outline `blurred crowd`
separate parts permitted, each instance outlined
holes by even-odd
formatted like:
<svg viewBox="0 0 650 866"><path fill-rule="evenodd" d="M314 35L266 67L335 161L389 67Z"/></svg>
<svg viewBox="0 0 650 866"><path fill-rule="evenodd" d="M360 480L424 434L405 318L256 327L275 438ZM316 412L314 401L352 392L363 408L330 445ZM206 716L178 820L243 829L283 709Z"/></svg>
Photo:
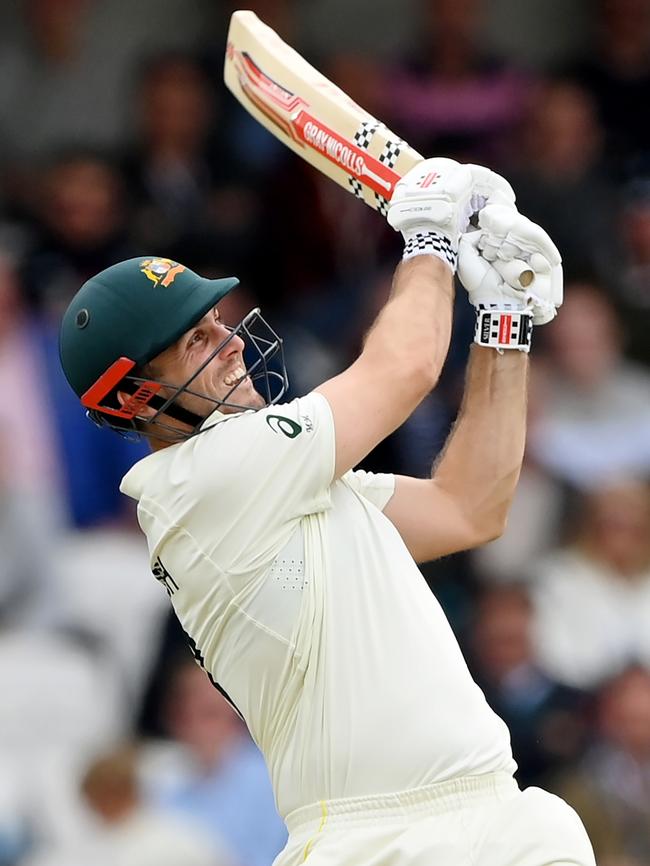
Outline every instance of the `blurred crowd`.
<svg viewBox="0 0 650 866"><path fill-rule="evenodd" d="M402 244L379 216L295 158L240 109L221 84L226 27L234 3L202 0L10 0L0 9L0 745L0 866L269 866L286 839L260 755L242 725L199 669L152 573L131 505L117 491L120 477L147 449L91 425L62 377L57 356L57 324L68 301L88 276L121 259L146 253L174 258L208 276L238 275L243 285L224 302L223 318L235 321L257 304L285 339L293 395L302 394L349 364L387 293ZM521 785L542 784L572 802L588 827L601 866L650 866L650 205L650 0L573 0L562 5L480 0L412 0L403 6L411 27L394 28L395 4L374 2L362 52L327 19L327 1L257 0L248 4L349 93L423 153L488 164L512 181L521 211L547 228L565 258L565 303L556 321L533 334L528 448L509 526L503 537L482 549L425 565L422 572L451 620L475 677L510 728ZM440 385L399 431L367 457L365 469L426 475L458 411L474 313L459 290L451 349ZM548 5L556 19L545 30L535 17Z"/></svg>

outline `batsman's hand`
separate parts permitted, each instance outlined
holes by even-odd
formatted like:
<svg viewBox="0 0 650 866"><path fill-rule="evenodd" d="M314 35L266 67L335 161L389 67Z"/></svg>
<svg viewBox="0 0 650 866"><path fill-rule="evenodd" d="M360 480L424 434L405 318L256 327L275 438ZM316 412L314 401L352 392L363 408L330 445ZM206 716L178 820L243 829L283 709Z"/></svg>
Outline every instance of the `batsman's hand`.
<svg viewBox="0 0 650 866"><path fill-rule="evenodd" d="M459 243L458 275L469 296L470 301L476 308L528 311L532 313L534 325L545 324L554 318L563 299L563 276L560 253L546 231L507 205L488 204L480 211L478 219L479 229L464 234Z"/></svg>
<svg viewBox="0 0 650 866"><path fill-rule="evenodd" d="M414 167L397 184L388 209L387 218L390 225L403 233L406 244L406 256L433 251L424 247L434 232L434 242L443 248L432 252L447 260L454 271L461 234L468 229L472 215L480 210L489 202L497 202L506 207L514 207L515 195L509 183L503 178L485 167L470 164L466 165L447 158L434 158L425 160Z"/></svg>

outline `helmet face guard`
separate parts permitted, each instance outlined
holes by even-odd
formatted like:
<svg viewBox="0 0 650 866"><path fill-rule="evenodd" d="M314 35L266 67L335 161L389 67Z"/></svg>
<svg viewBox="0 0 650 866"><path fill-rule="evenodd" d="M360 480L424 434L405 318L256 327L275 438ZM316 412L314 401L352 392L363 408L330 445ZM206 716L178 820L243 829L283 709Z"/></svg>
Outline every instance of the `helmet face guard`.
<svg viewBox="0 0 650 866"><path fill-rule="evenodd" d="M261 315L259 308L253 308L236 327L229 328L230 333L182 385L177 385L142 376L133 360L123 357L114 362L81 397L82 405L86 408L88 417L98 426L112 429L129 439L137 440L144 436L170 442L179 442L199 433L204 422L210 413L201 416L177 404L182 393L198 397L213 405L212 410L235 412L250 410L250 406L238 402L236 392L240 384L248 377L267 405L276 404L288 391L288 379L281 339ZM223 350L236 335L244 341L244 375L235 383L221 400L193 390L191 386L195 379ZM189 425L190 430L182 430L168 422L164 415ZM117 390L127 391L131 396L120 406L117 397ZM145 405L156 410L150 418L143 418L140 414Z"/></svg>

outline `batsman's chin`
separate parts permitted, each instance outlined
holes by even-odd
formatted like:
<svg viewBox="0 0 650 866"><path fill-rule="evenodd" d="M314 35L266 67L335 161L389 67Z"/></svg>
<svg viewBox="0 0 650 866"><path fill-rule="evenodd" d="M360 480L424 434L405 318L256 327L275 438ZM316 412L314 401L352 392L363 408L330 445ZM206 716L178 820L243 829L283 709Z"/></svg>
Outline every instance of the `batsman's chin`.
<svg viewBox="0 0 650 866"><path fill-rule="evenodd" d="M218 408L224 414L231 414L252 409L257 410L265 407L267 404L262 395L255 389L251 379L247 376L224 396Z"/></svg>

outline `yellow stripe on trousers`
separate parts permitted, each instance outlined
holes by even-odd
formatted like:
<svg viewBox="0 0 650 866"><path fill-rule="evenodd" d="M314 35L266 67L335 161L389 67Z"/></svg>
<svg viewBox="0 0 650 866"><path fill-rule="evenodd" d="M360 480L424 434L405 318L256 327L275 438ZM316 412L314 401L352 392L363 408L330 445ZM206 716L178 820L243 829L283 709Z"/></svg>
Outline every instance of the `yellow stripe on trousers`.
<svg viewBox="0 0 650 866"><path fill-rule="evenodd" d="M321 811L321 818L320 823L315 835L309 839L304 850L303 862L306 861L311 849L311 848L317 837L322 831L327 819L327 805L326 801L322 800L320 801Z"/></svg>

